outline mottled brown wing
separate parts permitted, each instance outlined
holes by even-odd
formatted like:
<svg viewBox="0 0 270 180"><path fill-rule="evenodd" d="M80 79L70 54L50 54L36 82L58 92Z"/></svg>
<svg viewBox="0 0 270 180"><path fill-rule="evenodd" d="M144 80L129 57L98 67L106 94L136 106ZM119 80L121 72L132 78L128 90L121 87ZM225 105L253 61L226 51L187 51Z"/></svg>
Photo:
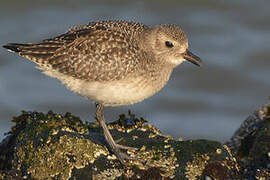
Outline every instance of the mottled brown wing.
<svg viewBox="0 0 270 180"><path fill-rule="evenodd" d="M49 66L48 62L47 60L52 57L57 50L71 43L76 39L90 34L92 30L93 29L90 28L86 29L81 29L77 31L68 32L66 33L51 39L47 39L42 41L39 43L28 43L24 44L16 43L10 43L6 45L2 46L12 52L18 53L19 55L24 57L34 62L43 67L45 66Z"/></svg>
<svg viewBox="0 0 270 180"><path fill-rule="evenodd" d="M130 37L125 34L118 31L114 31L106 29L100 29L92 31L87 36L83 36L76 39L72 42L56 50L53 56L48 59L48 64L50 64L53 69L58 71L64 74L72 76L76 78L81 79L92 81L106 81L117 80L122 78L131 73L139 67L139 60L143 54L139 48L136 41Z"/></svg>

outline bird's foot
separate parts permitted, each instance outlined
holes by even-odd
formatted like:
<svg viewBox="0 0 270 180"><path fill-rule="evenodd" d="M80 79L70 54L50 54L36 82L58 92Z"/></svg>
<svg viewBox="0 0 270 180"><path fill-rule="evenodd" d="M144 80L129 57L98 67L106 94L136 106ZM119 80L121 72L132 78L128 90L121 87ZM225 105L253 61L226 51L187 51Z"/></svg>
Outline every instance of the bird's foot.
<svg viewBox="0 0 270 180"><path fill-rule="evenodd" d="M135 150L133 151L138 150L138 148L132 147L127 146L119 144L115 144L117 148L127 150Z"/></svg>
<svg viewBox="0 0 270 180"><path fill-rule="evenodd" d="M123 140L123 138L121 138L113 141L115 141L116 148L117 146L119 149L130 150L135 150L133 151L138 150L138 148L126 146L125 145L117 144Z"/></svg>
<svg viewBox="0 0 270 180"><path fill-rule="evenodd" d="M129 165L129 161L132 160L139 160L133 157L131 157L127 154L123 152L122 153L120 149L135 150L137 150L137 148L130 147L118 144L115 144L115 147L111 147L113 152L118 159L123 165L127 165L127 166Z"/></svg>
<svg viewBox="0 0 270 180"><path fill-rule="evenodd" d="M124 165L128 165L128 161L124 161L126 160L130 160L135 159L128 156L128 155L122 152L121 153L121 149L130 150L134 150L137 148L134 148L118 144L115 142L106 124L103 115L103 105L99 104L97 104L96 108L97 106L96 118L102 127L103 129L105 138L108 144L112 151L116 156L120 162ZM123 140L121 139L116 142Z"/></svg>

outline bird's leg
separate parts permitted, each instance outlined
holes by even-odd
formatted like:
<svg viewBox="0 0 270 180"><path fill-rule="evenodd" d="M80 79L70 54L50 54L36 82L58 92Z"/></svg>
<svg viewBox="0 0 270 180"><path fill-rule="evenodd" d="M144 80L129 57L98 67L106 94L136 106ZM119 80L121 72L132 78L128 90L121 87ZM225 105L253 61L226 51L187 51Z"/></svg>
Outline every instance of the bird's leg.
<svg viewBox="0 0 270 180"><path fill-rule="evenodd" d="M125 154L120 151L120 149L128 149L128 147L118 144L116 144L108 128L104 119L103 112L103 105L101 104L96 104L96 117L98 121L102 127L104 132L105 138L111 149L117 157L122 164L125 164L124 159L129 159L129 157Z"/></svg>

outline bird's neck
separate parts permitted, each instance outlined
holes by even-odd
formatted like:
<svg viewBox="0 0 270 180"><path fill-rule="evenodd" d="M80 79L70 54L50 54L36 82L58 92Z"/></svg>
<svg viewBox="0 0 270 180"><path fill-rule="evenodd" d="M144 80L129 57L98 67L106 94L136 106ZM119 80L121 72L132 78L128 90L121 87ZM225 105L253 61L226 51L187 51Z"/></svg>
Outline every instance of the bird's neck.
<svg viewBox="0 0 270 180"><path fill-rule="evenodd" d="M139 46L139 47L145 51L150 52L153 50L154 44L152 43L154 43L151 31L150 29L146 29L143 31L139 34L138 33L137 42Z"/></svg>

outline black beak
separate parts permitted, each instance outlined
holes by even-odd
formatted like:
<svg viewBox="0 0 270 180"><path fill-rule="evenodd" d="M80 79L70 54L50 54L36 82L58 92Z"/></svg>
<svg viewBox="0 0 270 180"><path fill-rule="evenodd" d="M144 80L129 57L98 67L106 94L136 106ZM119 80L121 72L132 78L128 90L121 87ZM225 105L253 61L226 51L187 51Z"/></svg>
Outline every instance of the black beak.
<svg viewBox="0 0 270 180"><path fill-rule="evenodd" d="M192 53L188 50L186 50L186 52L184 54L184 59L198 66L201 66L202 62L202 60L197 56Z"/></svg>

